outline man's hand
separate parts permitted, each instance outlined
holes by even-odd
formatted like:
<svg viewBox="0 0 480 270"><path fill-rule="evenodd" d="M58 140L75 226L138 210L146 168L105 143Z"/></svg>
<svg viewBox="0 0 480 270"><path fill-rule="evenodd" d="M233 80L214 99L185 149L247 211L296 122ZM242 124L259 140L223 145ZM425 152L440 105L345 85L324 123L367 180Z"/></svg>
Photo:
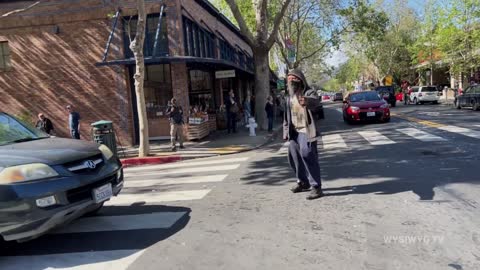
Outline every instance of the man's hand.
<svg viewBox="0 0 480 270"><path fill-rule="evenodd" d="M298 99L300 105L305 107L306 105L306 101L304 96L300 96Z"/></svg>

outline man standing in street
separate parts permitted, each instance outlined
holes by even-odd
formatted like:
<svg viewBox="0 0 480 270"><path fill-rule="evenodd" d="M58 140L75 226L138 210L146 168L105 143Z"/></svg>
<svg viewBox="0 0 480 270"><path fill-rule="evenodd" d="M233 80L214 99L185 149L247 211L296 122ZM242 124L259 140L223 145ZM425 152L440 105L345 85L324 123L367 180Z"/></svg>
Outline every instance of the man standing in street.
<svg viewBox="0 0 480 270"><path fill-rule="evenodd" d="M80 132L79 134L80 126L80 120L81 118L79 113L74 111L72 106L71 105L67 105L66 108L69 113L69 128L72 139L80 139Z"/></svg>
<svg viewBox="0 0 480 270"><path fill-rule="evenodd" d="M184 122L183 117L183 111L182 107L177 105L177 102L175 98L172 98L171 103L168 108L167 111L167 116L169 116L171 129L170 132L171 137L172 151L176 151L176 142L177 136L180 145L180 149L184 149L183 142L183 126Z"/></svg>
<svg viewBox="0 0 480 270"><path fill-rule="evenodd" d="M316 138L320 133L317 131L318 125L314 124L317 117L314 117L313 112L319 105L319 99L316 91L310 89L302 71L296 69L288 73L288 89L289 95L286 101L286 110L284 116L284 139L289 141L288 157L290 165L297 177L297 184L290 190L295 193L311 190L307 198L309 200L317 199L324 195L322 191L320 169L318 161L317 141Z"/></svg>
<svg viewBox="0 0 480 270"><path fill-rule="evenodd" d="M54 130L53 124L52 123L49 119L45 117L43 113L39 113L38 116L38 120L36 124L36 128L50 135L52 135L52 133Z"/></svg>

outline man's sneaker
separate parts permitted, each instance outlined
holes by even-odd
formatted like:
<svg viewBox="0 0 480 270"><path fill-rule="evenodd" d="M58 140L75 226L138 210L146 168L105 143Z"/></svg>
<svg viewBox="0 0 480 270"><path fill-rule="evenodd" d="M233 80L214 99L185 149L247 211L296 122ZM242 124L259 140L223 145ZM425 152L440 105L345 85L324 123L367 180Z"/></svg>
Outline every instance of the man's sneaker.
<svg viewBox="0 0 480 270"><path fill-rule="evenodd" d="M180 149L184 149L186 148L182 145L180 145Z"/></svg>
<svg viewBox="0 0 480 270"><path fill-rule="evenodd" d="M310 192L310 194L305 198L308 200L312 200L320 198L324 196L324 194L321 188L313 187Z"/></svg>
<svg viewBox="0 0 480 270"><path fill-rule="evenodd" d="M307 191L311 188L310 187L300 183L298 183L293 187L292 186L291 190L293 193L297 193Z"/></svg>
<svg viewBox="0 0 480 270"><path fill-rule="evenodd" d="M172 152L175 152L176 151L176 147L174 145L171 149Z"/></svg>

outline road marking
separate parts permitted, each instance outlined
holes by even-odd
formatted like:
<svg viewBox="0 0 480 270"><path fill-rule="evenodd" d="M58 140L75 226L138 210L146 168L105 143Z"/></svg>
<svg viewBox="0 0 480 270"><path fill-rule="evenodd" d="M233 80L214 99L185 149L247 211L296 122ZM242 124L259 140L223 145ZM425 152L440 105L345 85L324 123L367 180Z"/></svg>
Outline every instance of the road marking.
<svg viewBox="0 0 480 270"><path fill-rule="evenodd" d="M347 146L344 141L342 137L338 134L331 134L333 135L328 135L322 136L323 148L326 149L330 149L347 148Z"/></svg>
<svg viewBox="0 0 480 270"><path fill-rule="evenodd" d="M287 153L288 151L289 146L290 142L285 142L282 146L277 152L278 153Z"/></svg>
<svg viewBox="0 0 480 270"><path fill-rule="evenodd" d="M172 178L150 179L132 180L128 180L124 181L124 188L135 188L148 187L158 185L172 185L187 184L202 183L221 182L229 175L225 174L220 175L210 175L204 176L184 177Z"/></svg>
<svg viewBox="0 0 480 270"><path fill-rule="evenodd" d="M88 217L77 220L63 228L53 232L57 234L91 232L114 231L139 230L142 229L162 229L169 228L173 225L188 212L157 212L159 213L154 213L134 215L108 216Z"/></svg>
<svg viewBox="0 0 480 270"><path fill-rule="evenodd" d="M376 131L360 131L359 134L371 144L374 145L382 145L395 144L395 142L387 138L387 137Z"/></svg>
<svg viewBox="0 0 480 270"><path fill-rule="evenodd" d="M445 126L439 127L439 129L450 132L459 134L473 138L478 139L480 139L480 133L479 131L475 131L467 128L464 128L456 126L448 125L449 126Z"/></svg>
<svg viewBox="0 0 480 270"><path fill-rule="evenodd" d="M343 109L342 108L338 108L335 110L341 113L343 113Z"/></svg>
<svg viewBox="0 0 480 270"><path fill-rule="evenodd" d="M435 135L430 134L426 132L419 130L415 128L405 128L403 129L397 129L397 131L398 131L421 141L428 142L442 141L446 141L447 140L443 138Z"/></svg>
<svg viewBox="0 0 480 270"><path fill-rule="evenodd" d="M425 125L430 127L437 128L438 128L445 125L438 123L431 121L419 119L417 118L404 115L395 113L391 113L391 117L392 116L406 120L417 123Z"/></svg>
<svg viewBox="0 0 480 270"><path fill-rule="evenodd" d="M163 171L152 171L133 173L125 173L124 176L127 177L138 177L150 175L160 175L177 174L196 173L207 172L228 171L238 169L240 166L240 164L235 164L231 165L222 165L216 166L200 167L188 168L174 169Z"/></svg>
<svg viewBox="0 0 480 270"><path fill-rule="evenodd" d="M123 171L127 172L133 172L149 170L160 169L180 168L191 167L209 165L214 165L226 163L234 163L243 162L249 159L249 157L242 157L240 158L226 158L218 160L201 161L191 162L186 162L167 164L160 165L146 166L132 168L128 168Z"/></svg>
<svg viewBox="0 0 480 270"><path fill-rule="evenodd" d="M473 125L476 127L480 127L480 124L475 124L477 125Z"/></svg>
<svg viewBox="0 0 480 270"><path fill-rule="evenodd" d="M126 205L130 205L136 203L155 204L159 204L165 202L179 201L196 200L201 199L207 195L212 189L204 189L202 190L197 190L175 191L166 191L152 192L140 194L121 194L117 197L113 197L111 200L106 202L106 205L117 205L121 206Z"/></svg>
<svg viewBox="0 0 480 270"><path fill-rule="evenodd" d="M119 250L115 251L102 251L88 252L72 253L47 255L3 257L0 261L0 269L5 270L36 269L55 270L53 269L88 270L125 270L144 253L145 250Z"/></svg>

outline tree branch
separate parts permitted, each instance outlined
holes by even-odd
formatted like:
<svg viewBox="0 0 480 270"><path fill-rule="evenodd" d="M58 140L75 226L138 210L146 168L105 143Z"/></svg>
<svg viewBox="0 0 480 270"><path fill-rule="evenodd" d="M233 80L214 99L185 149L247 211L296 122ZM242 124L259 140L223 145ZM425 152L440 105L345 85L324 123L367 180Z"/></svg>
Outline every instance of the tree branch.
<svg viewBox="0 0 480 270"><path fill-rule="evenodd" d="M270 49L273 45L275 41L278 30L283 17L291 1L292 0L285 0L279 13L277 13L274 19L274 23L273 26L272 31L269 36L266 43L267 48ZM234 1L232 0L226 0L229 2Z"/></svg>
<svg viewBox="0 0 480 270"><path fill-rule="evenodd" d="M255 47L254 46L255 41L252 33L248 27L235 1L236 0L226 0L226 1L230 8L235 18L239 25L241 33L245 36L247 42L251 47Z"/></svg>
<svg viewBox="0 0 480 270"><path fill-rule="evenodd" d="M24 12L32 8L41 3L41 1L38 1L34 3L29 6L26 7L22 9L19 9L8 12L0 16L0 18L2 18L18 13Z"/></svg>

